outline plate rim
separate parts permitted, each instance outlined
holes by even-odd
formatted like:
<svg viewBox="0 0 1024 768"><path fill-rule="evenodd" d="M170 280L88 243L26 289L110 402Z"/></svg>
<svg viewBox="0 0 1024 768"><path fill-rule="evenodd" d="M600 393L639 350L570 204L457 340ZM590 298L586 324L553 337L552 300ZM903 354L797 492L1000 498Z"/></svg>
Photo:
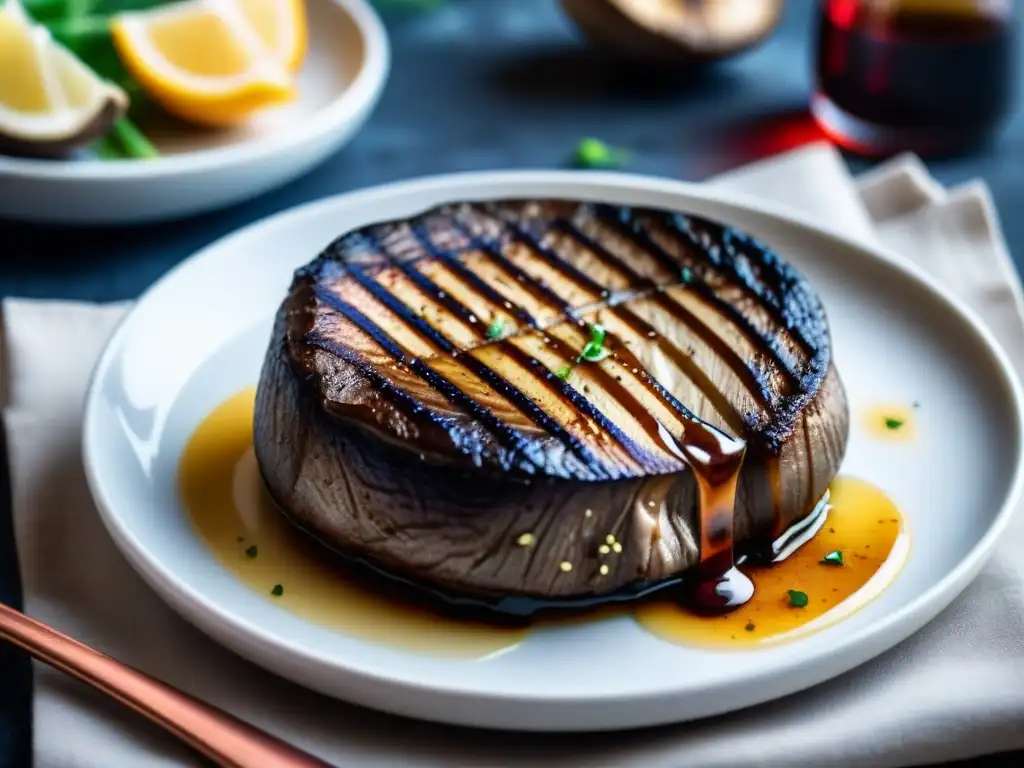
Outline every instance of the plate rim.
<svg viewBox="0 0 1024 768"><path fill-rule="evenodd" d="M169 178L199 174L247 165L270 155L285 153L313 141L355 118L366 105L374 101L386 82L391 56L389 39L383 22L368 0L325 0L343 9L351 18L364 42L365 54L358 73L348 87L334 100L319 110L296 131L278 131L264 138L141 161L118 163L90 159L57 161L43 159L0 156L0 179L79 182L110 181L160 181Z"/></svg>
<svg viewBox="0 0 1024 768"><path fill-rule="evenodd" d="M220 608L218 604L181 583L166 566L152 559L113 510L95 459L96 422L102 391L97 384L117 354L138 306L195 263L266 227L288 226L360 198L378 199L401 194L445 193L454 201L468 187L530 184L542 190L546 185L577 184L595 194L632 191L660 193L708 201L770 217L904 274L944 305L975 338L994 363L1014 414L1016 463L1006 495L985 532L955 566L915 598L814 653L815 661L829 672L803 677L795 661L724 677L715 687L724 698L738 686L765 685L764 693L746 697L742 707L762 703L833 678L873 658L915 633L952 602L985 565L1015 512L1024 491L1024 388L1001 344L974 311L921 268L879 244L870 244L839 232L790 207L748 194L716 190L705 185L667 178L614 172L521 169L465 172L417 177L330 196L284 210L227 234L178 263L144 292L113 328L90 375L83 416L82 455L87 481L103 523L123 555L166 603L221 644L227 627L261 649L331 669L355 682L382 687L389 693L425 693L453 704L467 700L497 702L507 705L601 706L624 702L667 703L680 693L672 685L610 695L589 692L535 691L510 694L440 680L431 685L358 666L284 641ZM463 724L502 728L490 718L439 711L434 719ZM686 720L669 713L659 720L646 717L637 726ZM539 723L529 730L568 730L563 726ZM732 710L736 706L709 707L708 716ZM598 730L609 726L595 724L569 730ZM522 723L505 728L525 729ZM269 666L271 674L284 674ZM207 614L196 619L196 610Z"/></svg>

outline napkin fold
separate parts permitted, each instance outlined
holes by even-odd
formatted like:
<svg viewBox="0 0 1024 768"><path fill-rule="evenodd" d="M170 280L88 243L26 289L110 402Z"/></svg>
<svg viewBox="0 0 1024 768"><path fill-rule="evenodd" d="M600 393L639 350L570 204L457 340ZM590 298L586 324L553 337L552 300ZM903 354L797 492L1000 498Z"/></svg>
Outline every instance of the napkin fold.
<svg viewBox="0 0 1024 768"><path fill-rule="evenodd" d="M338 765L632 765L704 768L728 766L906 766L1024 748L1024 521L1018 514L990 564L958 600L926 628L883 656L826 684L773 703L702 722L624 733L580 735L505 734L442 726L389 716L331 700L274 677L224 650L177 617L148 588L114 548L91 501L80 460L80 421L86 381L100 348L127 306L8 299L3 304L4 408L16 535L27 613L287 739ZM980 181L946 191L914 156L898 157L853 180L838 154L827 144L816 144L715 178L708 183L732 193L760 196L795 209L860 242L884 245L927 270L974 309L1004 345L1018 371L1024 374L1024 301L988 191ZM68 677L35 664L34 757L39 768L138 768L199 765L197 758L154 727Z"/></svg>

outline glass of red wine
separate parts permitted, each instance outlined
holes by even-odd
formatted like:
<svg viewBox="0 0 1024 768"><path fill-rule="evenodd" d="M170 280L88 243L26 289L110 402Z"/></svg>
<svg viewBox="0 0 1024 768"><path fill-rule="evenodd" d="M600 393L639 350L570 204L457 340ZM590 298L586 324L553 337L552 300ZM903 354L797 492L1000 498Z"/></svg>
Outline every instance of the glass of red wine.
<svg viewBox="0 0 1024 768"><path fill-rule="evenodd" d="M904 151L931 154L955 152L987 140L996 132L1013 105L1016 68L1016 23L1012 0L820 0L816 22L817 34L815 58L816 86L810 110L826 134L839 145L861 154L882 156Z"/></svg>

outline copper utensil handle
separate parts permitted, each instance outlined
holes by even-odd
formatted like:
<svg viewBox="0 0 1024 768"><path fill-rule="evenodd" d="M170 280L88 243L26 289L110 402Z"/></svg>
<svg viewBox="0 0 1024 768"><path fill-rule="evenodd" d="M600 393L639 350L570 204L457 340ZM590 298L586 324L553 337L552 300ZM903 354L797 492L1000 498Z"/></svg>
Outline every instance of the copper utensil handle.
<svg viewBox="0 0 1024 768"><path fill-rule="evenodd" d="M0 604L0 637L27 651L30 655L104 692L167 730L217 764L234 768L331 768L328 764L232 716L91 648L5 605Z"/></svg>

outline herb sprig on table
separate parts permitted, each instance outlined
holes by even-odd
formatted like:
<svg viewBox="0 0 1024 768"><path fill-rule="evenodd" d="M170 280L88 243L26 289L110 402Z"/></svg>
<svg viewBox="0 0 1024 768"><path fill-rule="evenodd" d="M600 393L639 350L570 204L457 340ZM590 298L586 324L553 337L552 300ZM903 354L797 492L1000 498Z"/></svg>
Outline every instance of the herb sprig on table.
<svg viewBox="0 0 1024 768"><path fill-rule="evenodd" d="M116 14L129 11L140 11L168 4L168 0L20 0L30 16L49 30L54 39L64 45L100 77L121 87L132 101L129 114L117 121L109 133L97 142L95 148L98 155L104 159L153 158L159 153L135 123L138 115L152 108L138 84L129 76L115 50L109 32L110 21Z"/></svg>

